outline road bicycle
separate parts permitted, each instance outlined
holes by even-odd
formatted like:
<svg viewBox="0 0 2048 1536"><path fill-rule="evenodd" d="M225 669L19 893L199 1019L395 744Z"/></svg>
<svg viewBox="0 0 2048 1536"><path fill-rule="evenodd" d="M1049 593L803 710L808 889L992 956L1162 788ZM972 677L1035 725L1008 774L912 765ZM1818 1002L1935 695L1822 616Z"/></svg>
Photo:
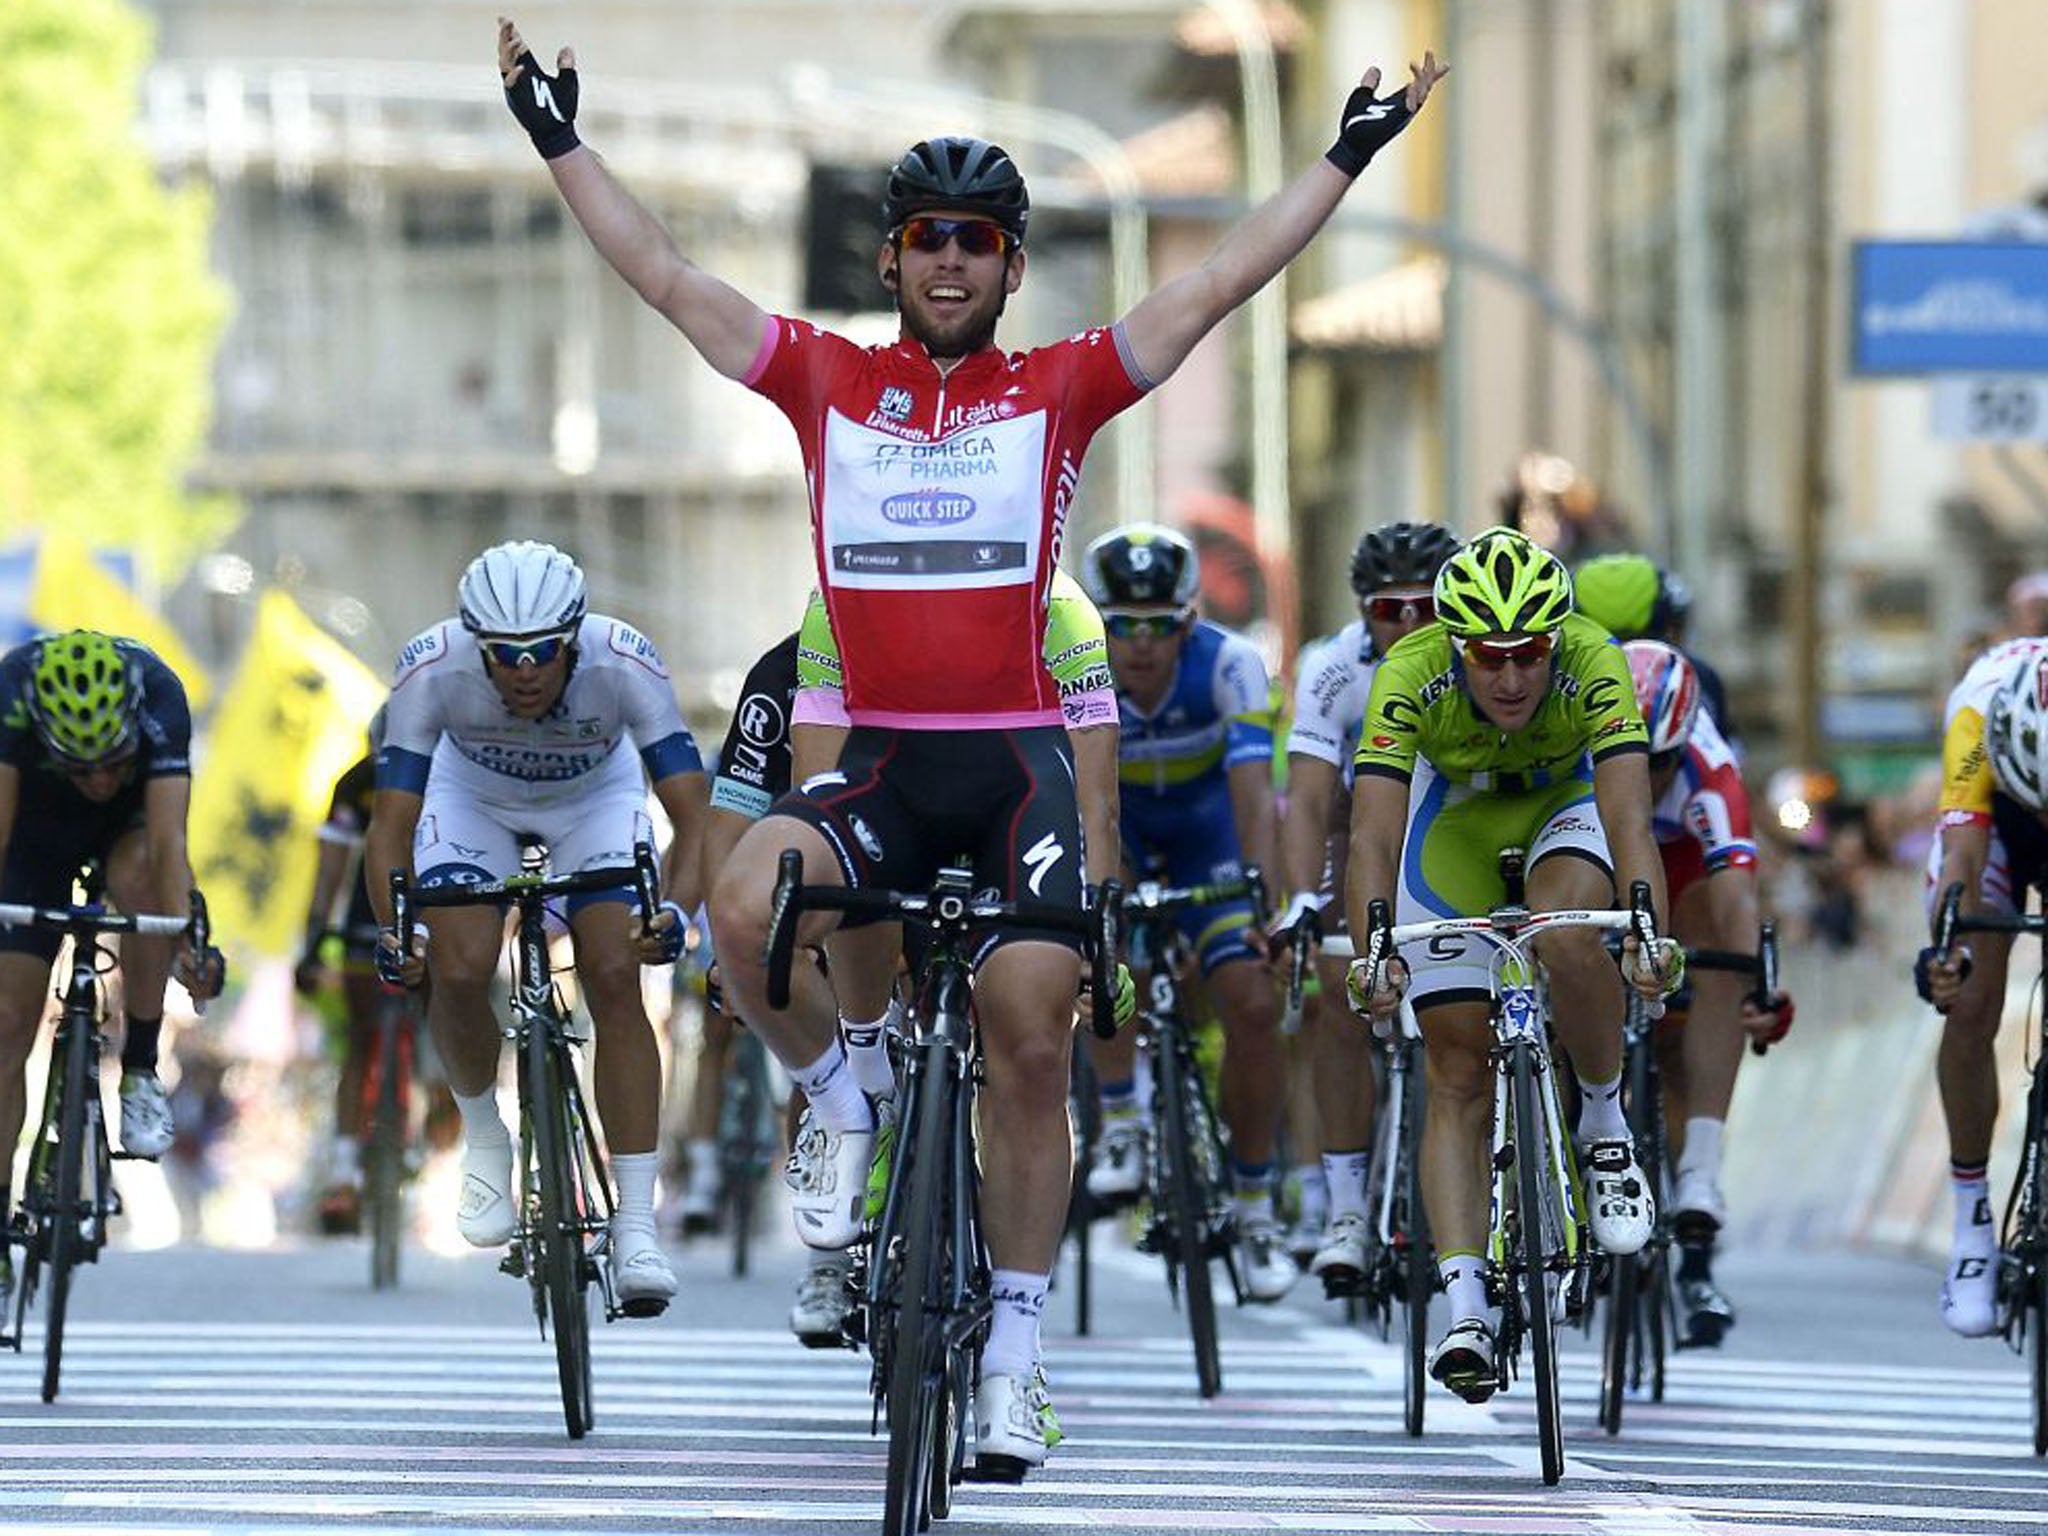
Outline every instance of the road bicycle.
<svg viewBox="0 0 2048 1536"><path fill-rule="evenodd" d="M1628 990L1624 1031L1625 1104L1640 1170L1656 1199L1657 1218L1644 1248L1632 1255L1607 1255L1603 1285L1605 1324L1602 1337L1602 1370L1598 1422L1610 1435L1619 1433L1627 1395L1646 1393L1652 1401L1664 1401L1668 1355L1687 1346L1679 1335L1671 1251L1677 1235L1668 1197L1673 1176L1656 1035L1665 1007ZM1687 971L1722 970L1758 978L1752 999L1766 1009L1777 990L1778 958L1775 925L1767 920L1760 925L1758 950L1752 954L1701 949L1687 951Z"/></svg>
<svg viewBox="0 0 2048 1536"><path fill-rule="evenodd" d="M60 1388L65 1329L73 1276L80 1265L96 1263L121 1204L112 1176L112 1163L130 1156L111 1149L106 1129L100 1068L107 997L100 979L114 968L117 957L100 943L105 936L126 934L189 939L196 964L203 966L210 941L205 900L195 890L187 916L116 914L100 904L99 872L92 870L81 880L85 903L64 908L0 904L0 925L61 933L71 940L69 974L60 991L61 1011L50 1057L42 1114L31 1140L23 1196L4 1239L7 1247L21 1251L10 1320L0 1319L0 1344L21 1351L26 1317L47 1280L41 1400L54 1402Z"/></svg>
<svg viewBox="0 0 2048 1536"><path fill-rule="evenodd" d="M2031 1065L2020 1159L2002 1221L1997 1284L1999 1328L2011 1346L2029 1361L2034 1454L2048 1456L2048 1029L2040 1012L2041 982L2036 985L2032 1020ZM1959 882L1945 889L1937 913L1934 947L1946 954L1952 952L1957 938L1972 933L1999 933L2041 936L2048 932L2048 915L2041 912L1961 914L1963 887ZM2048 947L2044 947L2043 980L2048 983Z"/></svg>
<svg viewBox="0 0 2048 1536"><path fill-rule="evenodd" d="M1633 934L1647 948L1658 941L1648 882L1634 881L1627 910L1532 911L1525 903L1522 849L1502 849L1498 866L1508 899L1482 916L1433 919L1396 926L1383 898L1369 903L1366 960L1374 990L1399 946L1475 940L1492 950L1490 974L1495 1081L1488 1162L1492 1183L1485 1264L1488 1298L1502 1310L1494 1361L1498 1389L1505 1390L1519 1371L1525 1343L1535 1381L1541 1471L1546 1485L1558 1483L1564 1471L1563 1427L1558 1374L1558 1326L1581 1318L1589 1302L1593 1269L1590 1224L1562 1109L1553 1057L1547 992L1530 943L1544 932L1570 928Z"/></svg>
<svg viewBox="0 0 2048 1536"><path fill-rule="evenodd" d="M942 868L928 893L905 893L804 885L802 855L789 849L781 857L766 948L769 1006L786 1009L799 919L805 912L830 911L904 923L906 943L922 942L907 1019L897 1136L880 1217L856 1246L857 1303L850 1336L870 1347L876 1424L887 1426L886 1536L911 1536L950 1514L953 1486L969 1477L966 1453L980 1349L991 1317L990 1263L982 1231L973 1110L983 1071L972 1011L972 964L977 940L993 926L1044 930L1080 937L1097 976L1114 967L1118 947L1116 887L1106 882L1091 910L1034 902L1004 903L976 894L971 869ZM1026 1468L1005 1458L979 1454L972 1475L980 1480L1017 1482ZM1115 1032L1113 987L1093 988L1092 1021L1099 1034Z"/></svg>
<svg viewBox="0 0 2048 1536"><path fill-rule="evenodd" d="M722 1214L732 1238L731 1272L735 1278L747 1277L762 1188L781 1148L768 1055L757 1036L742 1025L735 1029L727 1054L720 1104L717 1147Z"/></svg>
<svg viewBox="0 0 2048 1536"><path fill-rule="evenodd" d="M618 1303L607 1262L613 1200L597 1135L581 1089L574 1046L582 1040L553 981L548 945L546 902L555 898L634 889L644 924L660 907L654 849L641 842L633 864L552 876L544 847L524 848L520 873L495 882L414 888L403 870L391 871L391 901L400 954L411 954L417 914L425 909L479 906L516 909L515 974L504 1038L514 1045L519 1109L518 1213L502 1271L528 1280L537 1325L544 1339L552 1329L566 1427L571 1439L582 1439L594 1422L587 1290L597 1285L606 1318L658 1315L665 1301Z"/></svg>
<svg viewBox="0 0 2048 1536"><path fill-rule="evenodd" d="M1326 1294L1356 1303L1362 1321L1390 1342L1394 1313L1401 1315L1404 1376L1403 1427L1412 1438L1423 1434L1430 1380L1428 1366L1430 1306L1440 1284L1421 1189L1421 1148L1424 1106L1422 1037L1412 1009L1404 998L1396 1021L1373 1028L1379 1048L1380 1091L1367 1175L1368 1215L1364 1262L1354 1282L1326 1283ZM1322 937L1319 913L1308 913L1293 951L1286 1010L1298 1014L1309 965L1317 950L1332 959L1350 959L1355 954L1346 936ZM1330 1019L1325 1027L1349 1027L1348 1019Z"/></svg>
<svg viewBox="0 0 2048 1536"><path fill-rule="evenodd" d="M1180 979L1193 961L1193 948L1176 921L1183 910L1249 900L1262 927L1267 908L1260 872L1250 869L1237 879L1189 887L1171 887L1152 880L1139 881L1122 899L1122 913L1139 979L1138 1047L1149 1067L1153 1133L1149 1139L1149 1213L1136 1247L1165 1259L1169 1288L1185 1315L1193 1349L1199 1394L1206 1399L1221 1393L1222 1375L1212 1264L1222 1261L1236 1300L1244 1295L1233 1254L1236 1236L1227 1135L1215 1110L1197 1055L1195 1031L1183 1003Z"/></svg>

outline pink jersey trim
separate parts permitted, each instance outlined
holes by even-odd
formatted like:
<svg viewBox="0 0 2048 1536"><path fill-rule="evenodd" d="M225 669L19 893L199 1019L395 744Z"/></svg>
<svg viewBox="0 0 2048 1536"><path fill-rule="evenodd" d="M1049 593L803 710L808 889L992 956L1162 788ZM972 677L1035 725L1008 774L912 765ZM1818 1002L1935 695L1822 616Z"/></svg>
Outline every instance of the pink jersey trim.
<svg viewBox="0 0 2048 1536"><path fill-rule="evenodd" d="M745 386L753 387L766 371L776 350L780 335L780 322L772 315L764 316L763 334L757 351L747 370L740 380Z"/></svg>
<svg viewBox="0 0 2048 1536"><path fill-rule="evenodd" d="M1050 709L982 714L946 714L857 709L849 711L851 725L892 729L941 731L1008 730L1064 725L1062 711L1055 707Z"/></svg>
<svg viewBox="0 0 2048 1536"><path fill-rule="evenodd" d="M792 720L794 724L846 728L852 723L845 706L843 691L836 688L818 686L799 690L794 701Z"/></svg>

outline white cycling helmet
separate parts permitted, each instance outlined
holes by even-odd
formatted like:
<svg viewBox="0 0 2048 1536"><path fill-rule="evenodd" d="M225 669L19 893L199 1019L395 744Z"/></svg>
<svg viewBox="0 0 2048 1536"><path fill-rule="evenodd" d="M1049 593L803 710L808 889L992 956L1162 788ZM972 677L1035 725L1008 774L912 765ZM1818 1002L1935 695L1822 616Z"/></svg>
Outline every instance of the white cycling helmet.
<svg viewBox="0 0 2048 1536"><path fill-rule="evenodd" d="M2048 656L2035 655L2021 661L1995 691L1987 711L1985 740L1998 787L2031 811L2041 812L2048 803Z"/></svg>
<svg viewBox="0 0 2048 1536"><path fill-rule="evenodd" d="M461 621L473 634L517 638L566 632L579 623L586 613L586 580L575 561L551 544L516 540L487 549L472 562L457 585Z"/></svg>
<svg viewBox="0 0 2048 1536"><path fill-rule="evenodd" d="M1663 642L1639 639L1628 642L1623 649L1630 669L1635 694L1648 734L1650 755L1655 758L1683 749L1690 739L1701 708L1701 691L1696 670L1682 652Z"/></svg>

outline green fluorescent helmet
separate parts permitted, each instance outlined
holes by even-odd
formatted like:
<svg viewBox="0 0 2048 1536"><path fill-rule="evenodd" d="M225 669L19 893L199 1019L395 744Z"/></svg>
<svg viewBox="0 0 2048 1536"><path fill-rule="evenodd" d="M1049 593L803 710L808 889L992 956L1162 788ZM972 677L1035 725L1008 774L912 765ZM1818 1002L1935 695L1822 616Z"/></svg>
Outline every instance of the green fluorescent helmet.
<svg viewBox="0 0 2048 1536"><path fill-rule="evenodd" d="M132 741L139 716L140 694L128 662L111 638L95 631L77 630L43 639L36 654L27 699L29 712L42 741L54 755L76 764L97 764L119 755Z"/></svg>
<svg viewBox="0 0 2048 1536"><path fill-rule="evenodd" d="M1573 610L1573 585L1560 559L1516 530L1497 528L1484 532L1449 557L1438 572L1434 586L1436 616L1453 635L1470 638L1494 634L1534 634L1555 632Z"/></svg>
<svg viewBox="0 0 2048 1536"><path fill-rule="evenodd" d="M1650 636L1662 588L1659 570L1653 562L1639 554L1612 554L1597 557L1581 565L1573 578L1578 610L1624 641Z"/></svg>

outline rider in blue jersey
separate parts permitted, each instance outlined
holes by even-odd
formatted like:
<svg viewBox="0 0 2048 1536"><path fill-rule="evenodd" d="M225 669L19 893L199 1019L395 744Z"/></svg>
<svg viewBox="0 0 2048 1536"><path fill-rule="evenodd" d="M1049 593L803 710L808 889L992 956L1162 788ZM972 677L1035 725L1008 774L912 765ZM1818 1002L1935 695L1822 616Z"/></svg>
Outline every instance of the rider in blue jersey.
<svg viewBox="0 0 2048 1536"><path fill-rule="evenodd" d="M1103 613L1119 701L1120 828L1132 875L1185 884L1233 879L1248 859L1270 870L1277 851L1272 785L1273 723L1267 669L1248 640L1193 614L1198 574L1196 551L1183 535L1157 525L1133 524L1097 539L1082 558L1082 583ZM1285 1080L1277 1006L1249 903L1241 901L1189 910L1180 918L1227 1034L1221 1110L1231 1132L1239 1276L1248 1299L1274 1302L1289 1290L1297 1274L1274 1218L1270 1167ZM1135 1078L1135 1042L1127 1035L1097 1048L1104 1126L1087 1179L1091 1195L1111 1202L1134 1197L1143 1185L1148 1129Z"/></svg>

